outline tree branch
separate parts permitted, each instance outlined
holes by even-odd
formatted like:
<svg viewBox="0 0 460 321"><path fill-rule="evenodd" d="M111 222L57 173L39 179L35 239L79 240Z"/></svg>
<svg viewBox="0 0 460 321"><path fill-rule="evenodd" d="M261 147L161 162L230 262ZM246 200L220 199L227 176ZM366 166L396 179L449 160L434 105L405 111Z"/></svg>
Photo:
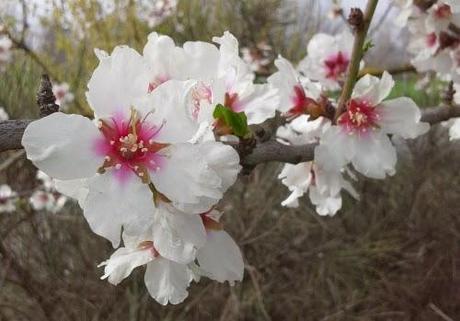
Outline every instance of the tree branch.
<svg viewBox="0 0 460 321"><path fill-rule="evenodd" d="M274 161L295 164L312 160L314 156L314 149L317 144L310 144L294 146L285 145L273 140L269 140L258 144L251 153L242 157L241 163L245 166L255 166L258 164ZM0 152L11 150L16 150L22 148L21 142L24 131L27 126L32 120L8 120L0 122ZM452 118L460 117L460 105L456 106L446 106L434 107L423 109L421 120L432 125L448 120Z"/></svg>

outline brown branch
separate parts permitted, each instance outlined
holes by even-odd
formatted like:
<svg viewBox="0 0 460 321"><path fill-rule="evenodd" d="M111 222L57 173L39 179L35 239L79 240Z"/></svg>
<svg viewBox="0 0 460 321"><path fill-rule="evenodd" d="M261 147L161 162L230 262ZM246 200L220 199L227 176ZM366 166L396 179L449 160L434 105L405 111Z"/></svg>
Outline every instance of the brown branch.
<svg viewBox="0 0 460 321"><path fill-rule="evenodd" d="M274 140L270 140L265 142L260 143L253 149L251 153L242 157L241 163L245 166L255 166L258 164L274 161L279 162L295 164L312 160L314 156L314 149L317 144L310 144L294 146L284 145ZM0 122L0 152L11 150L16 150L22 148L21 142L23 133L25 129L32 120L8 120ZM456 106L444 106L428 108L424 109L422 115L422 121L426 122L432 125L460 116L460 105Z"/></svg>

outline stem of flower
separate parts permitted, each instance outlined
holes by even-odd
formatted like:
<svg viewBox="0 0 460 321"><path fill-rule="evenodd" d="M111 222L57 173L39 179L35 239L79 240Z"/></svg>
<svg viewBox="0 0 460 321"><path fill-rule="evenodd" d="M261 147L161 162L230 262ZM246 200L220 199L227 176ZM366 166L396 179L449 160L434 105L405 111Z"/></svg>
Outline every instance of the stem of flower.
<svg viewBox="0 0 460 321"><path fill-rule="evenodd" d="M348 68L347 78L343 87L341 95L339 99L338 106L335 115L335 121L345 111L346 105L352 94L353 89L359 76L359 67L364 54L364 46L366 38L378 1L379 0L369 0L366 7L363 18L363 22L355 29L355 36L351 59Z"/></svg>

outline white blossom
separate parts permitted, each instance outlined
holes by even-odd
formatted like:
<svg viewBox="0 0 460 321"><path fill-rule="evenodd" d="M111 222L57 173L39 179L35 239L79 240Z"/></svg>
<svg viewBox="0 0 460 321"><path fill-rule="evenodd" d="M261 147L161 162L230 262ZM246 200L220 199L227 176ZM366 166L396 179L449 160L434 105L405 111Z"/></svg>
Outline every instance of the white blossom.
<svg viewBox="0 0 460 321"><path fill-rule="evenodd" d="M53 84L52 91L56 98L56 104L59 105L61 110L67 110L70 103L74 102L74 95L70 90L69 84L65 83L62 83L58 84Z"/></svg>
<svg viewBox="0 0 460 321"><path fill-rule="evenodd" d="M46 210L53 213L56 213L60 211L66 203L67 199L65 196L54 193L49 192L42 190L35 190L29 199L29 201L33 209L38 211L41 210Z"/></svg>
<svg viewBox="0 0 460 321"><path fill-rule="evenodd" d="M243 280L244 264L238 247L228 234L223 229L217 218L212 214L192 215L185 214L173 224L166 223L165 229L160 222L155 222L151 225L146 224L143 232L134 236L123 232L124 247L119 248L109 259L99 266L106 266L103 278L116 285L129 275L137 266L147 265L144 280L150 295L162 305L181 303L188 295L187 288L193 280L198 281L201 276L206 276L221 282L227 281L232 285L237 281ZM154 213L154 217L160 215L160 220L170 220L179 214L166 204L162 204L163 210L169 212L164 215L160 210ZM172 259L171 256L178 258L184 257L176 254L185 252L192 254L189 259L185 261ZM194 229L199 226L202 232L194 233ZM204 237L197 242L196 237L200 235ZM193 223L187 217L198 219ZM191 248L187 245L194 243ZM190 238L194 239L190 244ZM198 264L194 263L195 258ZM162 236L158 237L159 232Z"/></svg>
<svg viewBox="0 0 460 321"><path fill-rule="evenodd" d="M314 113L315 108L317 108L322 89L318 83L313 83L307 78L300 75L295 69L290 62L283 57L279 56L275 61L275 66L277 67L278 71L269 77L267 80L272 87L277 89L280 97L277 109L286 116L291 117L296 117L300 115Z"/></svg>
<svg viewBox="0 0 460 321"><path fill-rule="evenodd" d="M396 151L387 134L397 135L403 138L414 138L426 132L429 128L428 124L420 122L421 113L418 107L411 99L404 97L383 101L389 94L394 85L394 81L388 73L385 71L381 79L373 76L367 75L360 79L356 85L351 99L347 105L347 110L338 118L337 125L329 127L321 138L320 144L315 151L315 159L320 166L328 171L335 170L340 170L349 163L359 172L369 177L381 179L385 178L386 174L392 175L395 171L396 159Z"/></svg>
<svg viewBox="0 0 460 321"><path fill-rule="evenodd" d="M316 207L317 213L321 215L335 215L342 205L342 199L340 193L342 189L347 190L353 197L358 198L357 193L349 182L344 179L342 173L337 170L327 171L322 168L314 161L295 164L285 164L282 171L278 177L291 193L281 204L288 207L299 207L298 199L308 193L310 200ZM330 126L330 121L321 117L313 121L309 121L309 116L303 115L294 120L290 123L278 129L277 136L283 142L293 145L299 145L317 142L327 130Z"/></svg>
<svg viewBox="0 0 460 321"><path fill-rule="evenodd" d="M26 128L22 142L28 157L37 167L53 178L62 181L70 180L65 189L78 197L86 218L94 232L110 240L115 248L119 244L121 227L136 229L136 223L148 217L156 209L151 194L160 193L170 201L172 206L191 213L201 213L207 211L223 196L223 192L233 183L240 168L238 155L233 148L214 141L189 143L200 127L187 112L187 98L197 81L168 81L149 94L150 70L141 56L131 48L117 46L110 57L99 51L100 62L88 85L87 98L96 116L95 123L79 115L68 115L58 112L33 122Z"/></svg>
<svg viewBox="0 0 460 321"><path fill-rule="evenodd" d="M322 86L329 90L336 90L340 89L342 83L345 79L346 74L351 57L353 42L353 36L347 29L341 33L336 35L332 35L321 33L314 35L307 46L307 55L299 64L298 68L306 77L312 80L320 82Z"/></svg>
<svg viewBox="0 0 460 321"><path fill-rule="evenodd" d="M203 122L214 123L213 112L216 105L221 104L237 112L244 111L247 116L249 124L258 124L275 115L275 110L278 103L277 91L265 84L254 84L255 76L250 67L239 55L238 41L231 33L225 32L223 36L212 38L220 46L205 42L187 42L181 47L176 46L171 38L153 33L149 35L149 39L144 49L144 56L151 70L149 91L153 91L161 84L171 79L194 79L198 81L191 90L188 105L188 111L193 119L197 122Z"/></svg>
<svg viewBox="0 0 460 321"><path fill-rule="evenodd" d="M6 212L8 213L13 212L17 209L15 204L17 197L17 193L12 190L10 186L6 184L2 184L1 186L0 184L0 213Z"/></svg>

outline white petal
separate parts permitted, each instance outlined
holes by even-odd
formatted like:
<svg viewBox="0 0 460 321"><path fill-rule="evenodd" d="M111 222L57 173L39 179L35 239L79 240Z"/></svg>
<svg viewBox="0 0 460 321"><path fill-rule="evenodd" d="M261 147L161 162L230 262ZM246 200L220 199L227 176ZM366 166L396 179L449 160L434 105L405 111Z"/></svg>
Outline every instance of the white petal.
<svg viewBox="0 0 460 321"><path fill-rule="evenodd" d="M187 97L191 88L192 88L196 81L181 81L171 80L157 87L148 97L138 104L142 110L154 110L153 114L148 116L149 121L155 121L156 125L161 128L155 138L156 142L171 143L186 142L194 137L199 128L199 123L193 121L191 114L191 110L188 110Z"/></svg>
<svg viewBox="0 0 460 321"><path fill-rule="evenodd" d="M319 146L315 148L315 161L319 167L327 171L340 171L355 155L356 144L353 136L346 133L338 126L330 126L323 135L320 141L321 142Z"/></svg>
<svg viewBox="0 0 460 321"><path fill-rule="evenodd" d="M208 239L204 247L200 248L197 254L197 259L201 268L208 273L210 278L220 282L228 281L232 286L235 281L240 281L243 279L244 269L244 262L239 248L228 233L224 231L208 231Z"/></svg>
<svg viewBox="0 0 460 321"><path fill-rule="evenodd" d="M62 194L74 199L78 201L79 204L82 208L89 191L87 183L87 179L77 179L75 180L54 180L56 190Z"/></svg>
<svg viewBox="0 0 460 321"><path fill-rule="evenodd" d="M154 259L152 252L148 249L141 250L137 249L131 249L123 247L116 250L107 261L103 262L98 266L104 266L105 264L104 275L100 278L103 279L108 278L108 281L112 284L117 285L124 279L130 275L135 268L146 264Z"/></svg>
<svg viewBox="0 0 460 321"><path fill-rule="evenodd" d="M229 32L225 31L223 37L214 37L212 40L220 45L219 51L220 53L219 72L219 76L223 77L227 77L232 69L235 73L234 82L245 81L251 81L255 78L249 67L239 56L238 44L238 40Z"/></svg>
<svg viewBox="0 0 460 321"><path fill-rule="evenodd" d="M282 171L277 178L281 179L283 184L288 187L292 191L297 189L306 192L310 186L313 177L311 172L312 166L312 162L303 162L305 163L294 164L296 165L290 164L285 164Z"/></svg>
<svg viewBox="0 0 460 321"><path fill-rule="evenodd" d="M342 199L340 194L333 196L329 195L326 193L322 193L316 188L311 188L309 192L309 196L310 200L316 207L316 211L319 215L326 216L326 215L331 216L335 215L338 210L342 207Z"/></svg>
<svg viewBox="0 0 460 321"><path fill-rule="evenodd" d="M182 48L176 46L173 39L164 35L160 35L153 31L148 37L148 40L143 50L143 55L151 68L151 80L156 81L160 80L163 81L171 79L186 79L186 75L185 71L189 62Z"/></svg>
<svg viewBox="0 0 460 321"><path fill-rule="evenodd" d="M298 199L303 196L305 192L302 190L298 188L294 188L291 194L285 200L281 202L281 205L290 208L296 208L299 206L299 202Z"/></svg>
<svg viewBox="0 0 460 321"><path fill-rule="evenodd" d="M385 178L386 174L393 175L395 172L395 167L397 158L395 149L387 135L383 133L371 133L364 137L357 137L356 145L356 152L352 160L353 165L355 169L364 175L371 178L380 179Z"/></svg>
<svg viewBox="0 0 460 321"><path fill-rule="evenodd" d="M141 183L141 181L137 176L133 175L122 182L118 178L113 175L116 168L102 175L98 175L93 178L88 180L89 192L84 204L84 215L93 231L97 234L104 237L112 242L113 247L117 247L120 241L121 226L129 229L130 233L134 233L137 221L145 221L148 217L153 215L154 209L152 194L147 185Z"/></svg>
<svg viewBox="0 0 460 321"><path fill-rule="evenodd" d="M200 215L189 215L181 212L166 204L161 204L157 209L155 216L155 221L153 227L153 239L155 247L162 257L183 264L187 264L191 262L195 259L196 252L196 248L203 246L206 240L206 233Z"/></svg>
<svg viewBox="0 0 460 321"><path fill-rule="evenodd" d="M239 155L234 148L219 142L208 141L198 145L201 154L205 159L208 165L220 178L222 180L221 187L224 192L226 190L235 183L238 174L241 168Z"/></svg>
<svg viewBox="0 0 460 321"><path fill-rule="evenodd" d="M256 84L249 87L250 89L241 95L240 103L243 107L242 108L247 117L249 125L255 124L259 124L270 118L274 117L276 110L279 105L279 101L278 90L275 89L266 84Z"/></svg>
<svg viewBox="0 0 460 321"><path fill-rule="evenodd" d="M376 106L382 102L390 93L395 83L392 77L386 70L383 74L381 79L375 77L368 74L363 77L359 80L355 86L353 93L353 98L363 99L370 103L372 106Z"/></svg>
<svg viewBox="0 0 460 321"><path fill-rule="evenodd" d="M95 148L96 140L102 136L96 126L88 119L82 116L76 115L69 115L58 112L29 124L24 133L22 140L22 144L26 151L28 159L32 161L38 168L53 178L62 179L73 179L90 177L94 175L99 167L103 164L103 156L98 156Z"/></svg>
<svg viewBox="0 0 460 321"><path fill-rule="evenodd" d="M183 48L187 56L188 61L187 68L187 74L190 79L200 79L205 80L218 77L217 76L220 55L219 51L215 45L206 42L196 41L189 41L184 43Z"/></svg>
<svg viewBox="0 0 460 321"><path fill-rule="evenodd" d="M196 145L186 143L172 145L160 151L166 155L164 163L159 170L155 172L151 172L151 179L158 191L163 194L172 201L174 206L179 209L185 211L185 208L189 209L189 206L194 206L195 213L201 213L206 211L219 200L223 197L223 192L222 187L223 181L209 165L204 156Z"/></svg>
<svg viewBox="0 0 460 321"><path fill-rule="evenodd" d="M178 304L185 300L188 295L188 291L187 290L188 286L192 280L192 274L188 272L186 266L159 257L154 261L148 264L147 267L144 278L145 283L149 293L158 303L165 305L169 303L174 304Z"/></svg>
<svg viewBox="0 0 460 321"><path fill-rule="evenodd" d="M272 87L278 89L280 97L279 105L278 109L282 112L286 112L290 110L293 106L292 97L294 93L294 87L299 85L298 76L294 68L290 62L283 57L279 56L275 61L275 65L278 69L278 71L269 77L267 81Z"/></svg>
<svg viewBox="0 0 460 321"><path fill-rule="evenodd" d="M88 84L87 99L98 118L109 117L118 112L122 112L126 117L131 107L136 107L136 103L137 99L147 94L149 86L149 71L147 66L141 55L131 48L124 46L117 46L109 57L101 57L100 64L95 70Z"/></svg>
<svg viewBox="0 0 460 321"><path fill-rule="evenodd" d="M420 122L421 116L420 110L412 99L405 97L401 97L399 98L382 102L376 109L381 117L379 123L384 131L387 133L399 135L404 138L414 138L427 132L430 128L429 124Z"/></svg>

